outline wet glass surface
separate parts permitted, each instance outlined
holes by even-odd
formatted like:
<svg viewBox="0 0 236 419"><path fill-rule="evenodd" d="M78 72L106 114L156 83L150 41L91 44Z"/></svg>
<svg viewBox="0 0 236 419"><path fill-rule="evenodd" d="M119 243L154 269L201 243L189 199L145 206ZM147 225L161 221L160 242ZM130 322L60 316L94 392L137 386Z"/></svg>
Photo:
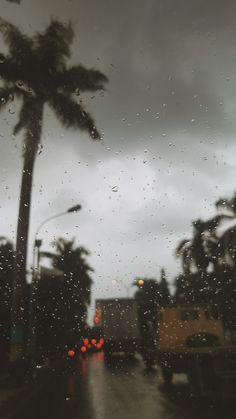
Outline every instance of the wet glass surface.
<svg viewBox="0 0 236 419"><path fill-rule="evenodd" d="M225 2L196 0L133 0L116 2L112 0L0 0L0 287L0 417L105 419L110 418L232 418L236 380L236 259L235 124L235 3L231 0Z"/></svg>

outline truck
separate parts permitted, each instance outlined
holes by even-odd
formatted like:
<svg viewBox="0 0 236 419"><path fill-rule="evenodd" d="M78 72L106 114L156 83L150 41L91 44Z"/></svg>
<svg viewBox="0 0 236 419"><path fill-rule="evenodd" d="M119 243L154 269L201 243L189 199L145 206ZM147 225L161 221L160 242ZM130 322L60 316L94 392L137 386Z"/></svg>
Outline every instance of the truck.
<svg viewBox="0 0 236 419"><path fill-rule="evenodd" d="M100 299L96 300L96 312L95 317L97 326L101 326L104 340L104 351L105 359L109 360L113 354L122 354L130 357L134 356L140 345L140 338L138 325L137 304L134 298L115 298L111 299Z"/></svg>
<svg viewBox="0 0 236 419"><path fill-rule="evenodd" d="M184 304L165 307L157 307L157 318L156 340L157 348L157 362L161 368L162 376L166 384L171 384L173 373L186 373L192 393L198 396L204 396L216 394L220 394L225 385L233 381L235 384L236 374L236 346L227 344L225 340L223 324L216 307L207 307L203 305L194 305Z"/></svg>

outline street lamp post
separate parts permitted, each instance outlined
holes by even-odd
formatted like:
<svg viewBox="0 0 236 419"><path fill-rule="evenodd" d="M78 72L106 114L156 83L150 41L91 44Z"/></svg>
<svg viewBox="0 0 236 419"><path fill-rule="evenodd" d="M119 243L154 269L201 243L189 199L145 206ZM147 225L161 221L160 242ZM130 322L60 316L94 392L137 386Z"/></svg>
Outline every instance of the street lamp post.
<svg viewBox="0 0 236 419"><path fill-rule="evenodd" d="M69 213L73 213L77 212L81 210L81 205L77 205L72 207L67 210L49 217L42 222L38 227L35 234L34 238L33 251L33 271L31 287L31 292L29 314L29 328L28 349L28 353L31 359L31 365L33 368L35 361L35 354L36 324L35 302L38 282L39 278L40 253L40 248L42 244L42 240L38 240L38 234L41 228L48 222L52 220L67 214Z"/></svg>

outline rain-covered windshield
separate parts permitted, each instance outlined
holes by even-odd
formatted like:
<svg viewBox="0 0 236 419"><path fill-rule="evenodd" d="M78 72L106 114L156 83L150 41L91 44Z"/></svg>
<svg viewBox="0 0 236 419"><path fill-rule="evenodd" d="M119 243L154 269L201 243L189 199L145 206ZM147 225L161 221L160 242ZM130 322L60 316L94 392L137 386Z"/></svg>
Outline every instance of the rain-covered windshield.
<svg viewBox="0 0 236 419"><path fill-rule="evenodd" d="M234 1L172 0L0 0L0 350L0 417L33 419L108 419L233 418L236 383L236 189L234 181L236 171L235 120L236 96L235 20L236 6Z"/></svg>

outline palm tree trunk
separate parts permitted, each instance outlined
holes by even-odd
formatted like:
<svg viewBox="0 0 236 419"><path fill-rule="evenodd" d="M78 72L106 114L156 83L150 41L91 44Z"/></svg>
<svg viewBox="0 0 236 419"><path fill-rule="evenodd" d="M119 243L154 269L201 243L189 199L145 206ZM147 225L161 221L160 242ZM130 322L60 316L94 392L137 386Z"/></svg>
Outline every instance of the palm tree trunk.
<svg viewBox="0 0 236 419"><path fill-rule="evenodd" d="M39 103L34 103L34 118L31 122L26 133L25 142L24 161L21 185L19 210L15 258L14 269L13 294L12 303L12 333L11 340L12 344L11 351L11 360L14 361L20 359L24 352L26 341L26 327L28 323L28 313L26 312L27 304L27 292L26 269L30 212L33 174L33 170L41 135L41 127L43 106Z"/></svg>

